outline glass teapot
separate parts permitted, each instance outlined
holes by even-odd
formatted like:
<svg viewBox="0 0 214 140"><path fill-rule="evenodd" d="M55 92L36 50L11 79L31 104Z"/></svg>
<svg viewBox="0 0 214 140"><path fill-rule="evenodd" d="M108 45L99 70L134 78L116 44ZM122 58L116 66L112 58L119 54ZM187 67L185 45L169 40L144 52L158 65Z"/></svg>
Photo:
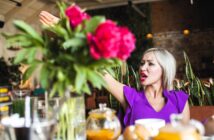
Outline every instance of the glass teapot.
<svg viewBox="0 0 214 140"><path fill-rule="evenodd" d="M164 127L159 130L159 134L155 137L154 136L153 140L201 140L201 139L205 132L204 127L202 123L196 120L191 120L186 124L182 123L181 118L182 120L182 115L173 114L170 116L171 122L171 124L168 124Z"/></svg>
<svg viewBox="0 0 214 140"><path fill-rule="evenodd" d="M106 104L99 104L99 109L96 109L89 112L89 117L87 118L86 127L87 136L87 140L113 140L118 138L121 132L121 126L119 121L116 115L115 114L115 110L113 110L111 109L106 107Z"/></svg>

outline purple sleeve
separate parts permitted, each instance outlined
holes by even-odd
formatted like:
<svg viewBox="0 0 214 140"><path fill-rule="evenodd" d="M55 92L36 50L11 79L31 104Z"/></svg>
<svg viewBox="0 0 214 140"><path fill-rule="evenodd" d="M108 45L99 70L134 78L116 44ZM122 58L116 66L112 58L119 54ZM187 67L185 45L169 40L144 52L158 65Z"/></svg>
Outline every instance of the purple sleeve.
<svg viewBox="0 0 214 140"><path fill-rule="evenodd" d="M129 107L132 108L134 100L134 99L136 95L135 92L136 94L136 90L135 89L128 86L124 86L123 89L123 91L124 95Z"/></svg>
<svg viewBox="0 0 214 140"><path fill-rule="evenodd" d="M135 93L137 93L135 89L127 86L124 86L123 88L123 92L126 100L127 102L127 107L125 111L124 117L123 118L123 122L125 126L127 126L131 123L128 121L130 121L132 117L131 113L135 98L137 94Z"/></svg>
<svg viewBox="0 0 214 140"><path fill-rule="evenodd" d="M177 106L179 113L182 113L186 104L187 101L188 103L188 99L189 95L183 91L175 91L174 94L176 98L177 102Z"/></svg>

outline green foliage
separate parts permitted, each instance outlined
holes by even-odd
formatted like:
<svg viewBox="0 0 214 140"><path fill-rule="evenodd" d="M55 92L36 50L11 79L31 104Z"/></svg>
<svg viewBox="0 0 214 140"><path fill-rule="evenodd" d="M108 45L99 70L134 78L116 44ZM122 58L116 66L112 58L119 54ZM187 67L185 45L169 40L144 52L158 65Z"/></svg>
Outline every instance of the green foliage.
<svg viewBox="0 0 214 140"><path fill-rule="evenodd" d="M185 75L186 79L178 81L175 84L175 89L182 90L186 91L190 96L189 101L190 105L201 105L199 106L206 105L214 105L214 87L213 82L207 82L205 83L200 80L194 73L190 62L188 57L186 53L184 51L185 67Z"/></svg>
<svg viewBox="0 0 214 140"><path fill-rule="evenodd" d="M130 64L130 67L127 63L123 63L125 64L119 67L115 68L116 74L116 79L120 82L124 84L137 89L138 90L140 90L139 74L136 70L135 72L133 68Z"/></svg>
<svg viewBox="0 0 214 140"><path fill-rule="evenodd" d="M50 89L52 95L58 93L62 96L68 87L70 91L76 93L81 94L85 93L90 94L89 83L95 87L100 89L105 83L99 73L101 71L104 69L110 69L121 64L121 62L117 59L100 59L95 61L89 54L89 46L85 45L87 44L86 34L89 32L94 32L96 28L101 22L105 21L105 17L97 16L92 17L90 20L84 22L84 29L82 24L78 25L73 31L71 28L69 22L64 13L66 5L62 4L59 4L61 18L58 24L51 26L43 27L42 34L37 33L31 26L27 24L22 21L15 21L14 24L17 29L18 29L19 33L12 35L8 35L4 34L10 44L15 44L19 43L22 48L16 57L14 63L17 64L23 63L28 65L29 67L24 75L24 80L28 79L32 75L36 69L40 69L40 82L45 89ZM42 54L42 58L37 58L38 54Z"/></svg>

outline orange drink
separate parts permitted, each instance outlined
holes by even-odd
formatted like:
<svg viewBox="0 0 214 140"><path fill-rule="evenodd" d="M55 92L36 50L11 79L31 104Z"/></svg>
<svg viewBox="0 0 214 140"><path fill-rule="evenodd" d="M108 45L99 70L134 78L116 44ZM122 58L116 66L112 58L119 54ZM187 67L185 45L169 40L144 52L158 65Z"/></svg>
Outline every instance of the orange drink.
<svg viewBox="0 0 214 140"><path fill-rule="evenodd" d="M117 138L119 136L115 136L114 133L115 133L114 130L106 129L102 129L100 130L87 130L87 140L113 140Z"/></svg>

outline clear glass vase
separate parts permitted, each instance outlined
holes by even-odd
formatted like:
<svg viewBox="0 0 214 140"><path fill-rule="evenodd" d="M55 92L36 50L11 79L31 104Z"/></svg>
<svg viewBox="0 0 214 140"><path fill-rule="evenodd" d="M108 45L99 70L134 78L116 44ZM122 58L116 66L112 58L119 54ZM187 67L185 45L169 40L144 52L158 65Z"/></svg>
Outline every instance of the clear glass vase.
<svg viewBox="0 0 214 140"><path fill-rule="evenodd" d="M68 140L86 140L86 127L85 108L85 104L84 97L83 95L79 95L73 94L63 105L59 114L59 118L58 131L57 139Z"/></svg>

